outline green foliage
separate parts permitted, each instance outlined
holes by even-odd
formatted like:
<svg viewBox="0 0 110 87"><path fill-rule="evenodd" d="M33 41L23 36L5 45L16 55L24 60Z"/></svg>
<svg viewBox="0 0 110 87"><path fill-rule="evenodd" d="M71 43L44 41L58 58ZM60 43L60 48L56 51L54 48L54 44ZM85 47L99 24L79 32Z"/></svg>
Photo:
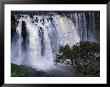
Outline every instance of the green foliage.
<svg viewBox="0 0 110 87"><path fill-rule="evenodd" d="M89 42L79 42L81 43L77 43L75 46L74 44L71 48L69 45L61 46L59 50L59 54L56 54L55 64L59 63L63 63L65 62L73 66L73 67L76 71L76 72L80 73L81 76L99 76L100 66L100 61L99 61L100 59L99 56L100 58L99 54L100 56L100 47L99 43ZM96 66L97 64L98 66L99 64L99 66L95 67L93 66ZM98 59L99 59L99 60L96 60Z"/></svg>
<svg viewBox="0 0 110 87"><path fill-rule="evenodd" d="M28 73L20 66L13 64L11 64L11 76L14 77L23 77L24 75L24 77L28 76Z"/></svg>
<svg viewBox="0 0 110 87"><path fill-rule="evenodd" d="M40 70L37 70L31 67L29 67L25 65L21 65L11 64L11 76L14 77L41 77L48 76L45 74L46 73Z"/></svg>
<svg viewBox="0 0 110 87"><path fill-rule="evenodd" d="M87 76L86 77L88 76L93 77L91 76L99 77L100 75L100 62L98 61L94 61L96 62L92 62L87 68L83 68L79 74L81 75L79 76L85 76L83 77Z"/></svg>

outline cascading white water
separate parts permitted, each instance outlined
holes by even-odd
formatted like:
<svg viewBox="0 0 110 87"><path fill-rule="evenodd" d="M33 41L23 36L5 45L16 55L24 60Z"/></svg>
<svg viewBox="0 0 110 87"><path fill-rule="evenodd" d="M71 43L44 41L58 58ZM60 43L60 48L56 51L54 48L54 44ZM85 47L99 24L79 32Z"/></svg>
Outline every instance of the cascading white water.
<svg viewBox="0 0 110 87"><path fill-rule="evenodd" d="M16 28L18 36L19 35L17 43L19 43L19 45L16 45L14 41L12 43L12 63L18 64L21 65L21 64L26 65L39 69L43 70L46 69L53 68L54 64L53 62L54 56L55 53L58 52L59 46L68 44L69 45L71 46L75 44L80 41L80 37L79 37L77 29L75 27L73 22L68 18L64 16L58 15L53 15L52 17L44 15L36 15L31 18L28 15L19 19L19 23L17 29ZM21 35L22 29L22 21L25 21L26 25L26 31L28 32L29 36L28 35L29 43L26 50L23 50L22 46L21 45L23 40Z"/></svg>
<svg viewBox="0 0 110 87"><path fill-rule="evenodd" d="M80 38L78 34L78 32L75 27L72 21L66 17L59 15L58 15L54 17L55 21L55 25L58 33L58 43L61 45L67 45L67 44L71 46L79 42L80 42Z"/></svg>
<svg viewBox="0 0 110 87"><path fill-rule="evenodd" d="M86 18L84 13L77 13L79 14L75 13L76 23L76 27L78 30L81 40L86 41L87 41L87 29L86 22Z"/></svg>
<svg viewBox="0 0 110 87"><path fill-rule="evenodd" d="M21 31L22 21L20 19L18 25L16 29L17 35L17 39L16 37L17 41L16 39L12 44L12 48L11 46L12 52L11 53L12 57L11 60L13 61L11 62L19 65L22 64L23 56L25 54L23 54L21 45L22 41Z"/></svg>
<svg viewBox="0 0 110 87"><path fill-rule="evenodd" d="M30 66L34 65L41 60L41 50L40 39L38 35L38 29L35 24L33 24L30 20L26 20L28 21L24 21L26 22L26 26L29 33L29 41L28 54L28 59L26 60L27 64L32 65ZM27 61L28 61L28 62L27 63Z"/></svg>
<svg viewBox="0 0 110 87"><path fill-rule="evenodd" d="M89 26L89 30L92 30L88 32L91 32L89 33L91 37L89 37L89 42L91 39L94 43L96 41L95 38L95 31L96 33L95 24L95 20L94 13L89 13L89 16L91 20L90 19Z"/></svg>
<svg viewBox="0 0 110 87"><path fill-rule="evenodd" d="M99 44L100 40L100 31L99 27L97 29L96 25L97 24L99 23L96 23L98 19L96 19L95 14L94 12L87 12L89 13L83 12L75 12L73 16L74 16L75 21L75 25L78 30L78 34L79 34L81 40L84 41L98 42ZM100 25L97 25L98 26Z"/></svg>

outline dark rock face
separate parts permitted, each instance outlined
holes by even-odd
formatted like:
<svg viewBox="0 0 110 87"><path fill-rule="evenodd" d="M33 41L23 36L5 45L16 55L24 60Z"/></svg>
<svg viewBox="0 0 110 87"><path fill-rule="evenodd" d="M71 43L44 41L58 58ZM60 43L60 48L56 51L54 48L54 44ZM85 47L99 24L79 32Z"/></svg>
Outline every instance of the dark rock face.
<svg viewBox="0 0 110 87"><path fill-rule="evenodd" d="M11 38L13 42L13 38L16 34L16 28L18 24L17 18L16 17L14 13L12 11L11 16Z"/></svg>
<svg viewBox="0 0 110 87"><path fill-rule="evenodd" d="M39 35L41 42L40 40L41 46L41 53L42 57L44 54L44 50L45 46L44 41L44 31L41 26L40 28L39 26Z"/></svg>
<svg viewBox="0 0 110 87"><path fill-rule="evenodd" d="M26 27L26 25L25 21L22 21L22 33L21 34L23 39L22 43L23 49L27 49L26 48L29 43L29 37L28 39L29 35Z"/></svg>

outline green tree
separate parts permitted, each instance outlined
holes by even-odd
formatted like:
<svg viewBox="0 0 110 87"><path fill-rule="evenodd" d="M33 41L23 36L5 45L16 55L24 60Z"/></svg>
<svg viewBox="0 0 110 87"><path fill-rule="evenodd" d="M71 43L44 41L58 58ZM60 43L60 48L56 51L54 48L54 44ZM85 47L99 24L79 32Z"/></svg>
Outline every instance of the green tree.
<svg viewBox="0 0 110 87"><path fill-rule="evenodd" d="M81 73L83 73L81 72L88 69L88 66L90 71L90 66L94 64L93 63L97 62L97 59L99 62L100 58L99 59L100 55L100 47L99 43L91 42L80 42L78 43L75 45L74 44L71 48L69 45L61 46L59 50L59 52L60 53L56 54L55 64L59 63L63 63L66 62L68 64L72 65L73 67L76 71L76 72ZM100 68L99 65L98 68Z"/></svg>

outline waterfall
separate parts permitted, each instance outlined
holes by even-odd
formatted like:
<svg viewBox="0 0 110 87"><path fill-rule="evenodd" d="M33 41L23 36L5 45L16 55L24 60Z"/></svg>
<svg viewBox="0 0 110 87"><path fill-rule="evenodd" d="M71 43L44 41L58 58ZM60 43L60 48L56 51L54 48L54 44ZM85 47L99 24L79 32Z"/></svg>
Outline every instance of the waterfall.
<svg viewBox="0 0 110 87"><path fill-rule="evenodd" d="M28 46L28 58L27 61L26 60L27 64L29 64L29 65L35 65L36 64L36 62L39 62L41 58L41 45L40 45L40 39L38 35L38 29L35 24L34 24L29 20L26 21L26 26L29 33L29 46ZM28 61L28 62L27 61Z"/></svg>
<svg viewBox="0 0 110 87"><path fill-rule="evenodd" d="M86 41L87 41L87 29L86 22L86 18L84 13L77 13L79 14L75 13L76 23L76 27L78 30L81 40Z"/></svg>
<svg viewBox="0 0 110 87"><path fill-rule="evenodd" d="M94 12L87 12L89 13L85 12L75 12L74 14L75 20L75 24L77 31L78 29L78 33L79 35L81 40L84 41L99 42L100 42L99 39L100 41L99 37L100 39L100 32L99 28L100 27L96 28L96 21L98 22L99 21L100 22L98 19L96 20L95 14ZM97 26L99 26L98 23Z"/></svg>
<svg viewBox="0 0 110 87"><path fill-rule="evenodd" d="M58 15L54 17L55 21L55 26L57 26L57 29L56 27L58 34L58 43L61 45L67 45L67 44L71 46L79 42L80 42L80 38L78 34L78 32L73 23L69 18L59 15Z"/></svg>
<svg viewBox="0 0 110 87"><path fill-rule="evenodd" d="M94 13L89 13L89 22L88 31L89 29L88 34L88 40L91 41L91 39L94 43L96 41L95 38L96 31L95 26L95 20Z"/></svg>
<svg viewBox="0 0 110 87"><path fill-rule="evenodd" d="M80 37L76 28L74 24L70 19L65 16L60 15L56 14L57 15L48 16L50 15L33 15L33 17L28 16L30 15L25 15L18 19L19 21L17 28L16 27L17 32L16 36L18 35L17 39L17 43L14 39L11 46L12 48L12 63L14 63L20 65L27 65L36 68L42 69L51 68L54 63L53 64L54 55L58 52L59 48L59 46L63 45L67 45L67 44L71 46L77 43L78 42L80 42Z"/></svg>
<svg viewBox="0 0 110 87"><path fill-rule="evenodd" d="M53 61L57 52L59 52L59 47L67 45L72 46L81 41L86 41L99 42L100 38L100 31L97 19L96 14L93 12L71 12L67 14L69 15L63 14L54 13L38 14L32 14L34 15L26 14L20 14L19 18L18 19L18 24L16 28L16 32L14 34L13 39L11 42L11 62L20 65L25 65L38 69L43 69L41 70L48 69L55 66Z"/></svg>
<svg viewBox="0 0 110 87"><path fill-rule="evenodd" d="M11 50L12 59L11 57L12 63L14 63L19 65L22 64L23 57L22 46L21 47L22 40L21 31L22 21L19 21L18 25L16 29L17 34L15 39L14 42L13 42L11 47L12 51ZM17 39L17 40L16 41L16 39Z"/></svg>

